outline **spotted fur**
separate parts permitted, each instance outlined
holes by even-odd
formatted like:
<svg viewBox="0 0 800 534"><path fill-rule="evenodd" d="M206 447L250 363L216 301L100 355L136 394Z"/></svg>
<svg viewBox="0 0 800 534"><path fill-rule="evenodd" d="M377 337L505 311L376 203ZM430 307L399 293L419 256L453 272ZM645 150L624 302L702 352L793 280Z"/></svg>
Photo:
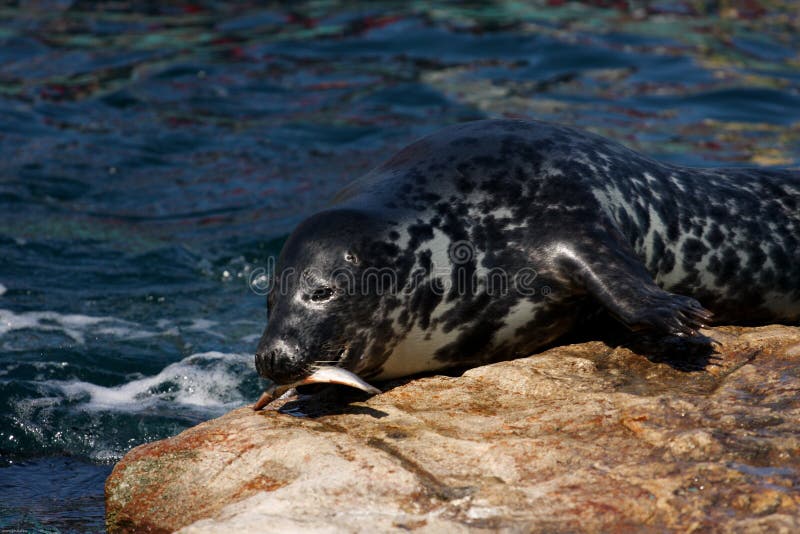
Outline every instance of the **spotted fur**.
<svg viewBox="0 0 800 534"><path fill-rule="evenodd" d="M602 307L632 330L647 329L671 335L691 335L713 315L718 322L749 324L767 322L797 323L800 318L800 175L799 171L748 168L698 169L659 163L608 139L565 127L537 121L489 120L450 127L414 143L342 191L330 208L304 221L287 240L277 268L314 269L327 275L340 268L359 274L377 268L392 274L392 290L366 280L345 291L332 280L335 296L320 305L310 305L299 287L270 296L270 319L255 360L261 374L283 383L299 377L332 346L340 348L336 362L366 378L384 379L457 365L469 365L526 355L557 339L593 308ZM497 272L507 273L504 292L486 283ZM468 244L471 257L455 260L452 246ZM483 284L459 286L459 280L484 280ZM528 272L526 283L511 274Z"/></svg>

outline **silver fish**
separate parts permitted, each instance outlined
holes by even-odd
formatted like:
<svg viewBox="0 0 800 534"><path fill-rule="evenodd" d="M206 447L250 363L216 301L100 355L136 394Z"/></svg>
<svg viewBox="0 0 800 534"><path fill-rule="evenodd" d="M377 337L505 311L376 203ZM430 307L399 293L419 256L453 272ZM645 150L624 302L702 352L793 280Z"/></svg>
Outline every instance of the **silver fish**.
<svg viewBox="0 0 800 534"><path fill-rule="evenodd" d="M318 369L313 373L302 380L291 384L283 385L276 385L274 384L267 389L253 406L254 411L260 410L274 400L278 398L291 389L297 386L318 383L328 383L345 385L359 389L373 395L381 393L381 390L369 384L353 373L345 369L337 367L323 367Z"/></svg>

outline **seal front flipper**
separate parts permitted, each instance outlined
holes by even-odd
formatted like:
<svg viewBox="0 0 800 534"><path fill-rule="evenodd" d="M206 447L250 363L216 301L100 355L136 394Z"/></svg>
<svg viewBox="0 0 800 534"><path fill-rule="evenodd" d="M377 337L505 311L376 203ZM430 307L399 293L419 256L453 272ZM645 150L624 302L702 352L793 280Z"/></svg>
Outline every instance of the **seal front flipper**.
<svg viewBox="0 0 800 534"><path fill-rule="evenodd" d="M654 285L650 287L644 285L631 287L627 302L618 298L615 305L621 312L615 312L612 306L606 306L617 318L632 330L652 329L665 334L694 337L699 335L698 329L708 326L712 318L712 313L704 308L693 298L667 292Z"/></svg>
<svg viewBox="0 0 800 534"><path fill-rule="evenodd" d="M707 326L714 315L693 298L667 292L656 285L651 275L626 243L608 236L594 236L589 242L592 246L581 252L580 247L561 245L557 248L560 259L567 267L575 280L616 318L632 330L653 330L666 335L685 336L697 336L699 328Z"/></svg>

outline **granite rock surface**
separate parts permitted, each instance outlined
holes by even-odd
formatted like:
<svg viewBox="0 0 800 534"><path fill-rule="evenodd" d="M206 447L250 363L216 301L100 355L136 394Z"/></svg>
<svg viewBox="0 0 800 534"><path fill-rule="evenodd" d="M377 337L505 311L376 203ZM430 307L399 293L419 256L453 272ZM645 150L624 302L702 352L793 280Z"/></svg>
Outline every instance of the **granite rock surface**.
<svg viewBox="0 0 800 534"><path fill-rule="evenodd" d="M349 399L301 398L284 400L259 413L246 406L169 438L132 449L117 465L106 483L107 526L111 532L366 532L408 530L420 532L645 531L800 532L800 327L769 326L756 328L719 327L705 332L717 342L710 346L663 343L613 346L597 341L560 346L534 356L471 369L458 376L432 376L384 385L385 393L365 400L355 392Z"/></svg>

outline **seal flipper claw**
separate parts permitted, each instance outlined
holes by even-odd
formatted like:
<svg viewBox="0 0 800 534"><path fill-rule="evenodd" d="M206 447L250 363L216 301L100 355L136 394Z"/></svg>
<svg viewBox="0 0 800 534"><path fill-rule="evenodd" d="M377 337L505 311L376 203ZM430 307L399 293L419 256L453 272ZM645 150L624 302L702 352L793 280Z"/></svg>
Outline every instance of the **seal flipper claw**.
<svg viewBox="0 0 800 534"><path fill-rule="evenodd" d="M613 306L607 306L614 316L630 329L635 331L646 329L654 330L664 334L682 337L695 337L700 336L698 330L707 327L711 317L711 313L703 309L699 310L694 307L700 305L693 299L667 292L656 287L650 287L641 283L629 287L625 296L629 299L623 302L615 301Z"/></svg>
<svg viewBox="0 0 800 534"><path fill-rule="evenodd" d="M712 317L711 312L704 309L695 299L667 292L659 288L649 280L631 283L621 295L614 299L611 306L603 302L616 318L633 331L649 329L667 335L682 337L696 337L700 335L698 330L707 327Z"/></svg>

